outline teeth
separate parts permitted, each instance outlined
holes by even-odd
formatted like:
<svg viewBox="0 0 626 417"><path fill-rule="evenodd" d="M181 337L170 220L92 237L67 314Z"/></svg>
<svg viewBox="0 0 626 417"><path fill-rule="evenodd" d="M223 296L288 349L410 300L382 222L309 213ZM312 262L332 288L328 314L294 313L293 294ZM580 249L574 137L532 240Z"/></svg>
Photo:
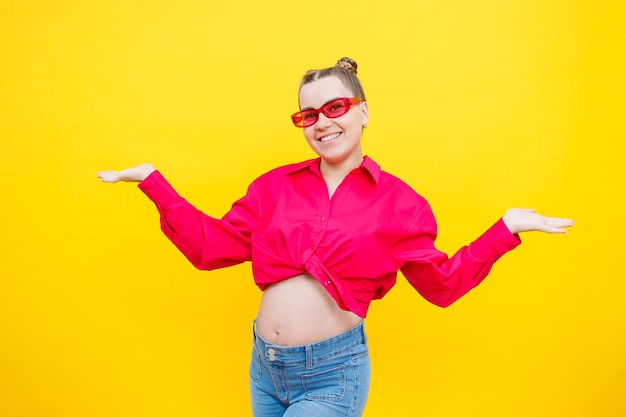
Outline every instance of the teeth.
<svg viewBox="0 0 626 417"><path fill-rule="evenodd" d="M340 136L341 133L337 133L333 134L323 137L319 139L322 142L326 142L336 138L336 137Z"/></svg>

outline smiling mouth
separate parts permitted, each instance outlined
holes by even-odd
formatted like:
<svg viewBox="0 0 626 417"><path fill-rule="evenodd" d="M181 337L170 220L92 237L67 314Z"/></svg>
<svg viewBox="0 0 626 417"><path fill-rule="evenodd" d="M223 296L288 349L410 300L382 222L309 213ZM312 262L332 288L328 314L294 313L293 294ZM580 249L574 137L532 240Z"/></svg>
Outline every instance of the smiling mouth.
<svg viewBox="0 0 626 417"><path fill-rule="evenodd" d="M334 133L320 138L317 140L324 143L330 141L340 136L341 134L341 132L337 133Z"/></svg>

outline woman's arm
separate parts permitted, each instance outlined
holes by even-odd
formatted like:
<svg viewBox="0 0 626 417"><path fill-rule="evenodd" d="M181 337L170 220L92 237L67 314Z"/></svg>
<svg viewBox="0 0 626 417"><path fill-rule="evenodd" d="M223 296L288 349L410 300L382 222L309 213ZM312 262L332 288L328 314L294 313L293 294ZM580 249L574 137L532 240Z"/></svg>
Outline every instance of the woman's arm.
<svg viewBox="0 0 626 417"><path fill-rule="evenodd" d="M507 252L519 245L521 241L518 233L530 231L540 231L548 233L565 233L565 228L573 225L573 220L542 216L529 209L509 209L503 217L472 243L462 248L450 257L435 247L435 241L437 234L437 226L429 206L425 206L418 214L412 223L410 235L396 246L394 255L400 264L402 273L416 290L432 303L444 307L451 304L480 283L488 274L495 263Z"/></svg>
<svg viewBox="0 0 626 417"><path fill-rule="evenodd" d="M180 196L152 164L143 164L134 167L118 171L111 170L98 172L97 176L104 182L112 183L121 182L139 182L138 186L156 206L160 216L161 230L196 268L207 270L231 266L251 259L251 235L257 220L258 206L251 186L247 195L236 202L225 216L219 219L206 215Z"/></svg>

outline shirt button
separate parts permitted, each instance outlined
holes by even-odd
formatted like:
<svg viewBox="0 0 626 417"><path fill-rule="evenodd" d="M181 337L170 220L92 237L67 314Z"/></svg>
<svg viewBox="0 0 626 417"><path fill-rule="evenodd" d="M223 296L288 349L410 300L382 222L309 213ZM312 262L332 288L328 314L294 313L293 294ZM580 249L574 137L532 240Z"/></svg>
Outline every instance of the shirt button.
<svg viewBox="0 0 626 417"><path fill-rule="evenodd" d="M331 281L327 280L327 282L326 280L324 284L326 285L330 285Z"/></svg>
<svg viewBox="0 0 626 417"><path fill-rule="evenodd" d="M324 216L323 215L320 219L321 222L325 222L326 221L326 217Z"/></svg>

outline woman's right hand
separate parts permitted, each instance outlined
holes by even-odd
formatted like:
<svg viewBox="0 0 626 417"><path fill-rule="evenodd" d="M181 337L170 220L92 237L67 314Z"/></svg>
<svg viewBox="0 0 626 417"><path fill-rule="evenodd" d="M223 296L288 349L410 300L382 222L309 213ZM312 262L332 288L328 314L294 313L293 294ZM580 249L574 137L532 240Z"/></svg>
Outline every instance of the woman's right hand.
<svg viewBox="0 0 626 417"><path fill-rule="evenodd" d="M97 172L97 176L102 182L115 183L120 181L129 182L141 182L157 169L152 164L148 163L145 163L140 165L119 171L109 170Z"/></svg>
<svg viewBox="0 0 626 417"><path fill-rule="evenodd" d="M565 218L548 217L537 214L534 209L519 209L515 208L507 210L503 217L503 221L511 233L515 234L530 231L539 231L549 233L566 233L566 228L574 225L573 220Z"/></svg>

